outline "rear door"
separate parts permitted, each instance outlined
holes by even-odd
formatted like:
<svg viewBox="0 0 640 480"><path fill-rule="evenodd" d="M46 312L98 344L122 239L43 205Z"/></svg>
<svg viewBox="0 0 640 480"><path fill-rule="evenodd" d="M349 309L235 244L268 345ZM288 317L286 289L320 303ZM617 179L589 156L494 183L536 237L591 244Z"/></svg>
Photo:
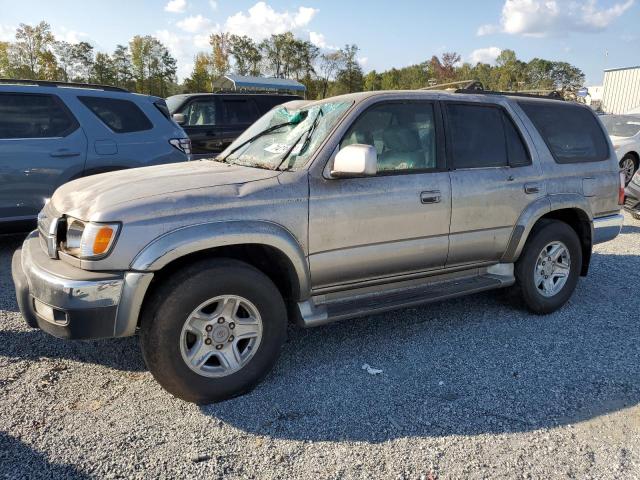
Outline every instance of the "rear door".
<svg viewBox="0 0 640 480"><path fill-rule="evenodd" d="M84 133L75 117L58 96L49 94L13 93L0 93L0 220L18 221L34 218L57 187L74 177L79 176L83 170L86 158L87 141Z"/></svg>
<svg viewBox="0 0 640 480"><path fill-rule="evenodd" d="M224 95L217 96L218 116L221 125L220 132L220 149L218 153L225 149L228 146L261 116L253 96L247 95Z"/></svg>
<svg viewBox="0 0 640 480"><path fill-rule="evenodd" d="M449 252L447 266L453 266L500 260L505 251L517 220L527 205L545 194L539 166L533 164L523 134L519 119L515 120L504 107L493 104L466 102L443 102L447 135L447 154L451 172L452 208Z"/></svg>

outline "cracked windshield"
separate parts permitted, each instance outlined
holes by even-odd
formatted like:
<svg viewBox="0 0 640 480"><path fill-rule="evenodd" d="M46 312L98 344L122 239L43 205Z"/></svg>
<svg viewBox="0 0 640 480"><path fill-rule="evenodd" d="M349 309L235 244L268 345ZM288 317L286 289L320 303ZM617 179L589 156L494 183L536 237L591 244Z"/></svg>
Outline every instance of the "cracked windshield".
<svg viewBox="0 0 640 480"><path fill-rule="evenodd" d="M274 109L261 118L226 149L216 160L232 164L269 169L294 170L306 164L316 150L340 119L354 102L327 102L300 109L282 107Z"/></svg>

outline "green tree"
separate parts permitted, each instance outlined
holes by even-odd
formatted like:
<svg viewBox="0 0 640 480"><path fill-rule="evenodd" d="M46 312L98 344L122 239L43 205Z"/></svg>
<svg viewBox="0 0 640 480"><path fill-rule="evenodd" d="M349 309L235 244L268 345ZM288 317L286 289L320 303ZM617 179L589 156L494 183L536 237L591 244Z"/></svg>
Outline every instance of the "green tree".
<svg viewBox="0 0 640 480"><path fill-rule="evenodd" d="M95 60L93 64L93 76L92 80L99 84L108 85L114 85L116 82L116 71L114 63L111 57L107 54L102 52L98 52L95 57Z"/></svg>
<svg viewBox="0 0 640 480"><path fill-rule="evenodd" d="M256 42L247 36L230 35L230 43L229 52L234 61L235 67L235 72L242 75L260 76L260 64L262 60L262 54Z"/></svg>
<svg viewBox="0 0 640 480"><path fill-rule="evenodd" d="M220 77L228 73L230 68L231 35L223 32L224 33L211 34L209 42L212 48L212 70L215 77Z"/></svg>
<svg viewBox="0 0 640 480"><path fill-rule="evenodd" d="M10 78L14 76L13 71L10 53L12 45L8 42L0 41L0 77Z"/></svg>
<svg viewBox="0 0 640 480"><path fill-rule="evenodd" d="M343 58L343 67L337 74L337 81L338 87L341 92L348 93L361 91L363 86L363 74L362 69L357 60L357 56L359 49L357 45L354 44L350 45L346 45L341 51Z"/></svg>
<svg viewBox="0 0 640 480"><path fill-rule="evenodd" d="M15 37L14 52L19 69L27 78L36 79L46 79L51 73L52 68L51 63L55 58L50 55L50 50L55 40L48 23L42 21L38 25L33 26L21 23L16 31Z"/></svg>
<svg viewBox="0 0 640 480"><path fill-rule="evenodd" d="M85 82L89 82L91 78L94 61L94 57L93 46L86 42L81 42L72 45L71 51L72 67L71 73L73 81Z"/></svg>
<svg viewBox="0 0 640 480"><path fill-rule="evenodd" d="M213 88L212 85L212 61L210 56L201 52L196 55L194 59L194 66L189 78L185 79L184 86L187 93L192 93L211 92Z"/></svg>
<svg viewBox="0 0 640 480"><path fill-rule="evenodd" d="M117 45L115 50L111 57L114 71L114 84L119 87L131 89L132 88L133 75L132 70L133 68L128 48L123 45Z"/></svg>
<svg viewBox="0 0 640 480"><path fill-rule="evenodd" d="M382 82L381 77L374 69L364 76L363 89L366 91L374 91L382 89Z"/></svg>

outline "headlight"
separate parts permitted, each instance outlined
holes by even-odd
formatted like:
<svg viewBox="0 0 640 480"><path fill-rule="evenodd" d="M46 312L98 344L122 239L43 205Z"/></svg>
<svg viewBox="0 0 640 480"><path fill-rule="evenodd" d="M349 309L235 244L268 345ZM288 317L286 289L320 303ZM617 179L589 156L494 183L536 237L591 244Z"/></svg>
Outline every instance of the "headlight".
<svg viewBox="0 0 640 480"><path fill-rule="evenodd" d="M66 240L62 245L62 250L71 255L83 259L93 259L102 257L108 254L116 239L119 229L119 224L109 223L99 223L85 222L71 217L67 217L67 223Z"/></svg>

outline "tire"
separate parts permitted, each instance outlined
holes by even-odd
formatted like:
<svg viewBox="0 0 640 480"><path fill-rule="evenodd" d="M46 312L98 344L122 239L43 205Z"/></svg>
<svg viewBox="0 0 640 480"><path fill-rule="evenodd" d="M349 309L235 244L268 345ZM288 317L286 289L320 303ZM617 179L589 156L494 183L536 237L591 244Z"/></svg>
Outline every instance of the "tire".
<svg viewBox="0 0 640 480"><path fill-rule="evenodd" d="M625 187L629 184L635 173L638 169L638 162L635 157L631 154L626 154L621 160L619 164L620 167L625 174Z"/></svg>
<svg viewBox="0 0 640 480"><path fill-rule="evenodd" d="M579 237L569 225L563 222L550 220L543 220L534 227L515 266L516 283L525 304L529 310L536 314L549 314L560 308L568 301L576 287L582 264L582 249ZM563 247L569 255L561 255L556 262L541 258L543 249L551 255L561 251ZM559 276L565 272L566 265L569 269L564 281ZM561 250L553 250L555 245Z"/></svg>
<svg viewBox="0 0 640 480"><path fill-rule="evenodd" d="M287 318L285 304L279 290L268 277L250 265L232 259L214 259L193 264L180 270L158 287L144 307L140 335L141 348L146 365L159 384L176 397L199 404L205 404L224 400L249 392L270 372L277 360L286 338ZM244 339L248 330L254 330L255 337ZM209 358L201 365L200 359Z"/></svg>

